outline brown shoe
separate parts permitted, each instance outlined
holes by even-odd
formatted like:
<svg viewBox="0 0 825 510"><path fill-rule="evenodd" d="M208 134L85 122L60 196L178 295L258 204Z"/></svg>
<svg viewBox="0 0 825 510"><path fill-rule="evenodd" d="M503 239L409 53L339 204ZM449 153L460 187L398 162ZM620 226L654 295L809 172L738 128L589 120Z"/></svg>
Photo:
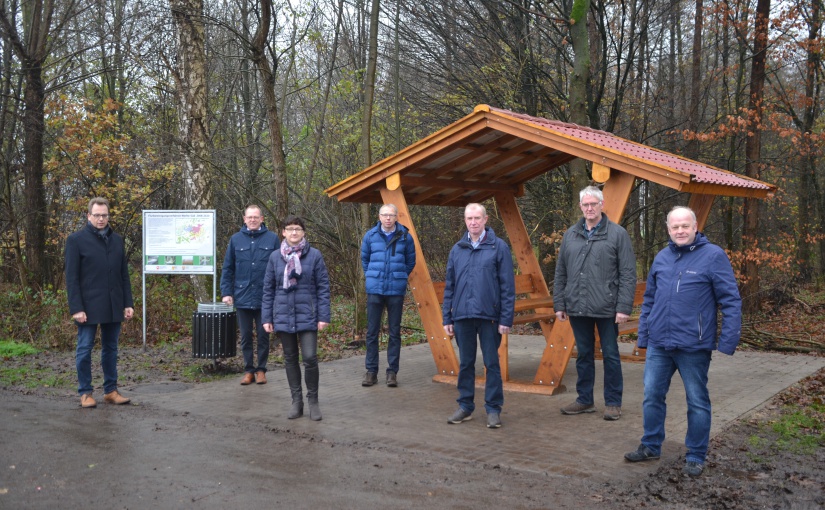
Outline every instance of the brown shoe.
<svg viewBox="0 0 825 510"><path fill-rule="evenodd" d="M606 406L604 414L604 420L611 421L615 421L620 419L621 415L621 407L617 406Z"/></svg>
<svg viewBox="0 0 825 510"><path fill-rule="evenodd" d="M590 413L595 412L595 408L593 404L588 405L582 404L577 401L562 408L561 409L561 413L565 415L575 415L585 413Z"/></svg>
<svg viewBox="0 0 825 510"><path fill-rule="evenodd" d="M262 385L267 383L267 380L264 371L259 371L255 373L255 380L256 384Z"/></svg>
<svg viewBox="0 0 825 510"><path fill-rule="evenodd" d="M81 396L81 407L84 408L93 408L97 406L96 401L92 398L91 394L84 394L82 395Z"/></svg>
<svg viewBox="0 0 825 510"><path fill-rule="evenodd" d="M126 404L130 402L130 399L120 395L117 390L111 392L104 395L104 401L111 404L120 405Z"/></svg>
<svg viewBox="0 0 825 510"><path fill-rule="evenodd" d="M253 373L247 371L244 375L240 384L243 385L248 385L254 382L254 378Z"/></svg>

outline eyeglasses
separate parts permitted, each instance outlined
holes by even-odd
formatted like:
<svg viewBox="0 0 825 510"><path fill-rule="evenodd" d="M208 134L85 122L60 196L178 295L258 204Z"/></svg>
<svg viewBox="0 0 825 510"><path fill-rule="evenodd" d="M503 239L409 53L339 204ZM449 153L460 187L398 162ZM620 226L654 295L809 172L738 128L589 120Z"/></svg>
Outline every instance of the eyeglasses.
<svg viewBox="0 0 825 510"><path fill-rule="evenodd" d="M298 233L303 231L305 229L298 227L294 227L292 228L284 228L284 232L285 231L289 233Z"/></svg>
<svg viewBox="0 0 825 510"><path fill-rule="evenodd" d="M580 204L583 209L595 208L599 206L602 203L600 202L597 202L593 203L582 203Z"/></svg>
<svg viewBox="0 0 825 510"><path fill-rule="evenodd" d="M107 219L109 218L109 214L91 214L92 217L96 219Z"/></svg>
<svg viewBox="0 0 825 510"><path fill-rule="evenodd" d="M262 218L261 216L246 216L245 218L249 220L258 220Z"/></svg>
<svg viewBox="0 0 825 510"><path fill-rule="evenodd" d="M397 215L396 214L382 213L379 216L383 217L388 218L396 217Z"/></svg>

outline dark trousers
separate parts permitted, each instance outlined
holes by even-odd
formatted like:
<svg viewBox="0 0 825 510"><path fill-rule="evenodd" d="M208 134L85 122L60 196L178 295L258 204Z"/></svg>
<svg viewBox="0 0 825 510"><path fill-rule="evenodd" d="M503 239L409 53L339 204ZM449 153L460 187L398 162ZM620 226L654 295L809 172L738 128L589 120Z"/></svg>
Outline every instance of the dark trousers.
<svg viewBox="0 0 825 510"><path fill-rule="evenodd" d="M367 352L365 362L366 372L377 373L379 366L379 336L383 312L386 307L389 338L387 352L388 371L398 373L399 369L401 342L401 323L404 295L389 295L367 294L367 316L368 322L366 342Z"/></svg>
<svg viewBox="0 0 825 510"><path fill-rule="evenodd" d="M576 386L578 395L577 402L586 405L592 405L594 401L593 391L595 379L595 329L598 328L602 351L604 371L604 400L606 406L622 406L623 378L617 339L618 335L618 326L615 322L615 318L599 318L576 316L570 316L569 320L575 337L577 351L576 366L578 376Z"/></svg>
<svg viewBox="0 0 825 510"><path fill-rule="evenodd" d="M311 402L318 402L319 372L317 357L317 330L294 333L277 332L281 341L284 353L285 369L293 402L302 401L301 372L299 362L299 345L305 371L305 380L307 391L307 399Z"/></svg>
<svg viewBox="0 0 825 510"><path fill-rule="evenodd" d="M488 413L493 412L500 413L503 402L503 388L498 353L501 342L501 335L498 331L498 323L488 319L468 319L454 321L454 328L455 337L459 350L460 364L457 385L459 393L458 403L461 408L470 413L474 411L475 368L477 348L480 345L486 372L485 397L485 408Z"/></svg>
<svg viewBox="0 0 825 510"><path fill-rule="evenodd" d="M240 341L241 349L244 361L244 371L251 373L259 371L266 372L266 367L270 349L270 334L265 331L261 322L261 309L247 309L237 308L236 313L241 337ZM253 320L257 335L257 368L254 362L253 335Z"/></svg>

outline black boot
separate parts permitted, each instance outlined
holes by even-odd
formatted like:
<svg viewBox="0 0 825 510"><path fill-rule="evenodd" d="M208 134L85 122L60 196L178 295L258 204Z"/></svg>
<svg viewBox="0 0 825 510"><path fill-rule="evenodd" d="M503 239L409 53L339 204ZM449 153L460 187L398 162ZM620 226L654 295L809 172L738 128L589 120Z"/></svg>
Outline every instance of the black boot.
<svg viewBox="0 0 825 510"><path fill-rule="evenodd" d="M302 391L300 366L297 363L293 364L287 364L285 367L287 378L290 389L292 401L292 405L287 419L295 419L301 417L303 414L303 396Z"/></svg>
<svg viewBox="0 0 825 510"><path fill-rule="evenodd" d="M310 419L314 421L320 421L322 418L318 402L319 370L316 362L314 363L308 363L305 367L305 380L307 388L307 399L309 406L309 411Z"/></svg>

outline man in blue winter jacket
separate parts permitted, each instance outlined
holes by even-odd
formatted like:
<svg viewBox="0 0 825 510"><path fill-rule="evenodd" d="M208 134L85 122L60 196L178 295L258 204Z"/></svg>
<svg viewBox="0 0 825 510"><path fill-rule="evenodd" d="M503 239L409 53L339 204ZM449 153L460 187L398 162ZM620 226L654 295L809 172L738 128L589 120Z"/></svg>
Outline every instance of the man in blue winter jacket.
<svg viewBox="0 0 825 510"><path fill-rule="evenodd" d="M367 318L368 322L366 342L367 352L365 360L366 371L361 386L371 386L376 383L379 364L379 337L383 312L386 307L389 336L387 355L386 385L390 387L396 387L399 368L401 341L401 320L408 279L416 264L416 254L413 238L406 227L397 222L397 207L392 204L386 204L379 209L379 222L365 234L361 247L361 261L366 280L367 306Z"/></svg>
<svg viewBox="0 0 825 510"><path fill-rule="evenodd" d="M741 338L741 301L735 277L728 257L720 247L710 243L704 235L698 232L696 214L686 206L672 208L667 218L668 231L671 239L669 245L658 253L650 270L639 321L638 346L647 349L644 376L643 423L644 433L638 449L625 454L625 460L632 462L659 459L665 435L666 397L673 374L678 370L686 391L688 425L685 441L687 452L683 474L697 477L703 470L708 447L711 424L711 404L707 386L709 366L714 349L732 356ZM721 310L722 319L721 331L717 339L717 310Z"/></svg>
<svg viewBox="0 0 825 510"><path fill-rule="evenodd" d="M256 205L249 205L245 210L243 219L244 225L238 232L231 237L225 255L221 278L221 289L222 301L231 306L235 305L241 337L241 346L244 362L244 374L240 385L248 385L252 383L265 384L268 358L270 350L270 335L263 328L261 312L262 304L263 282L270 255L280 247L279 237L267 229L261 209ZM257 334L257 365L255 365L253 339L253 320Z"/></svg>
<svg viewBox="0 0 825 510"><path fill-rule="evenodd" d="M487 217L486 210L482 204L472 203L465 207L464 217L467 231L453 247L448 257L442 313L444 330L450 337L454 335L459 349L460 364L457 385L459 393L458 408L447 422L453 424L458 424L471 419L474 410L475 368L477 346L480 345L486 371L485 394L485 408L487 412L487 428L501 428L500 414L503 403L503 388L498 353L503 334L508 334L513 324L515 299L515 288L512 256L508 245L496 235L490 227L486 227Z"/></svg>

